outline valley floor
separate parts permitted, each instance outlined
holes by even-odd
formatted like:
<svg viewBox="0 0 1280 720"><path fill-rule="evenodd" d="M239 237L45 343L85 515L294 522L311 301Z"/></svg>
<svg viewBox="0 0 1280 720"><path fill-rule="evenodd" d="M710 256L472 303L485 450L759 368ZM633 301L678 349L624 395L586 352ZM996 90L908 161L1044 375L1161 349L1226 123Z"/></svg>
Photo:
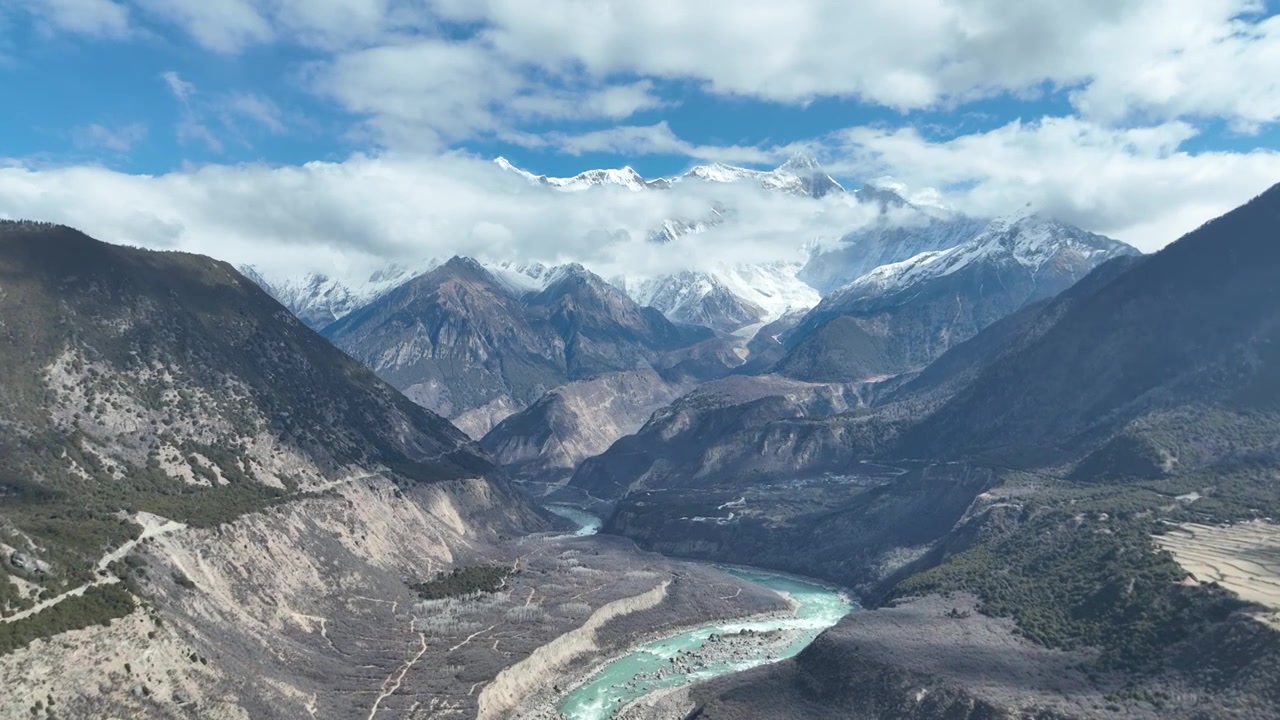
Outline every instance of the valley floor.
<svg viewBox="0 0 1280 720"><path fill-rule="evenodd" d="M215 530L171 529L138 542L133 567L149 601L124 618L41 640L0 657L0 718L87 717L377 719L502 717L559 678L583 670L656 631L670 631L714 618L744 617L786 608L779 596L710 567L639 551L627 540L555 532L513 537L488 536L476 530L491 498L482 480L421 488L401 500L388 482L374 478L337 488L335 494L244 517ZM408 586L447 568L496 563L513 570L496 593L423 602Z"/></svg>

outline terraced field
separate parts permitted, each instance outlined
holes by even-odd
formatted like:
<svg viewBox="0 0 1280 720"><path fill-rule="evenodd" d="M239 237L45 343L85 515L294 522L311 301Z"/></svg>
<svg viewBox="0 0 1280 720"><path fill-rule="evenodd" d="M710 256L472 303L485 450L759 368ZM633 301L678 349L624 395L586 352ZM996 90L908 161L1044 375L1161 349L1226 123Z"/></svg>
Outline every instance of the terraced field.
<svg viewBox="0 0 1280 720"><path fill-rule="evenodd" d="M1259 604L1270 610L1259 614L1260 619L1280 629L1280 526L1259 521L1226 526L1187 524L1155 538L1160 547L1171 552L1179 564L1201 583L1215 582L1236 593L1241 599Z"/></svg>

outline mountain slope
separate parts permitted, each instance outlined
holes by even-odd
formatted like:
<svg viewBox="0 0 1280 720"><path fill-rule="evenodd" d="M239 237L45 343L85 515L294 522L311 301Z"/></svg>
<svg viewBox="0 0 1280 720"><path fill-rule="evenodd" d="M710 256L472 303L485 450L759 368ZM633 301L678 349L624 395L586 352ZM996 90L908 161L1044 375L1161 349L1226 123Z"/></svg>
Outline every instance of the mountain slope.
<svg viewBox="0 0 1280 720"><path fill-rule="evenodd" d="M0 617L32 606L36 591L56 600L83 583L99 588L84 597L116 593L116 605L92 605L91 612L126 613L132 604L119 594L107 550L128 545L145 521L154 532L219 526L243 515L306 500L353 483L405 495L482 491L493 531L541 523L501 482L482 479L495 465L449 422L410 402L308 328L230 265L195 255L144 251L108 245L61 226L5 222L0 223L0 364L7 379L0 388L0 557ZM43 613L0 627L5 642L14 628L68 629Z"/></svg>
<svg viewBox="0 0 1280 720"><path fill-rule="evenodd" d="M527 408L504 419L482 438L480 445L517 478L541 481L558 481L568 476L584 459L603 453L619 438L637 431L654 412L679 396L685 386L677 383L667 383L652 370L646 369L605 374L593 379L571 382L549 392Z"/></svg>
<svg viewBox="0 0 1280 720"><path fill-rule="evenodd" d="M1273 281L1280 271L1280 246L1274 241L1280 220L1280 187L1275 187L1244 206L1204 226L1105 283L1073 305L1038 340L988 366L975 381L903 439L904 448L937 454L1014 454L1028 462L1047 463L1069 459L1121 432L1133 433L1161 462L1193 466L1251 452L1275 453L1273 414L1280 410L1280 287Z"/></svg>
<svg viewBox="0 0 1280 720"><path fill-rule="evenodd" d="M1028 305L957 346L908 382L890 385L870 410L834 413L802 422L797 409L764 406L746 395L698 406L682 400L636 434L582 465L573 483L621 497L605 529L627 535L647 548L728 562L763 562L793 571L798 568L862 590L868 611L846 617L797 658L699 690L679 710L700 717L1018 717L1123 718L1271 717L1277 715L1280 642L1273 599L1256 606L1251 588L1271 583L1280 499L1275 489L1280 452L1280 186L1148 257L1116 256L1060 295ZM1222 566L1247 568L1249 583L1239 594L1218 576ZM781 437L777 429L802 427L820 443L805 445ZM757 457L755 476L731 461ZM706 428L713 445L692 442ZM814 463L825 451L839 462Z"/></svg>
<svg viewBox="0 0 1280 720"><path fill-rule="evenodd" d="M472 259L455 257L440 267L397 288L371 304L326 328L325 335L419 404L449 417L503 398L522 407L566 380L564 339L531 324L522 305L497 279Z"/></svg>
<svg viewBox="0 0 1280 720"><path fill-rule="evenodd" d="M535 322L545 323L563 340L566 369L570 377L581 378L602 372L632 369L652 363L660 352L686 347L711 337L711 332L705 328L677 325L668 320L657 309L639 306L622 291L577 264L570 264L557 269L541 292L524 299L525 310Z"/></svg>
<svg viewBox="0 0 1280 720"><path fill-rule="evenodd" d="M907 260L880 266L823 299L785 339L790 352L777 366L778 372L811 381L850 381L920 369L952 347L1022 307L1061 292L1107 259L1138 252L1128 245L1031 213L1021 213L994 221L971 240L945 250L923 252ZM845 363L845 357L860 357L858 363ZM839 327L831 321L841 317Z"/></svg>
<svg viewBox="0 0 1280 720"><path fill-rule="evenodd" d="M856 450L849 429L819 424L816 420L852 410L863 404L857 386L808 383L775 376L733 376L704 384L659 410L636 432L620 439L602 453L581 463L569 484L599 498L618 498L633 490L701 487L724 482L750 484L755 478L779 476L789 477L832 471L848 462Z"/></svg>
<svg viewBox="0 0 1280 720"><path fill-rule="evenodd" d="M544 272L524 286L467 258L454 258L444 265L393 290L371 304L326 328L325 335L418 403L460 421L478 438L506 416L529 405L548 391L573 379L585 379L601 373L652 367L663 354L709 339L709 329L674 325L654 309L637 307L624 293L576 264Z"/></svg>

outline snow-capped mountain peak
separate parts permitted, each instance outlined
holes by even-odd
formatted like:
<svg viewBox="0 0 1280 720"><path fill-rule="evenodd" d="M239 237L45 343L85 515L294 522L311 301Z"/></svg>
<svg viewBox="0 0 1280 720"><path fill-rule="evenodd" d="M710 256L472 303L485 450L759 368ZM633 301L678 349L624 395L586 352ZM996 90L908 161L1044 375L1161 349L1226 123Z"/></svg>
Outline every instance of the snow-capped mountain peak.
<svg viewBox="0 0 1280 720"><path fill-rule="evenodd" d="M619 169L605 169L589 170L569 178L552 178L544 177L543 181L547 184L561 189L573 191L586 189L599 186L620 186L632 191L639 191L648 189L646 182L630 165Z"/></svg>
<svg viewBox="0 0 1280 720"><path fill-rule="evenodd" d="M629 166L617 169L598 169L588 170L571 177L551 177L544 175L535 175L512 164L505 157L497 157L493 161L496 166L505 171L514 173L524 178L532 184L543 185L566 191L579 191L600 186L618 186L633 191L649 189L654 185L646 181L639 173Z"/></svg>
<svg viewBox="0 0 1280 720"><path fill-rule="evenodd" d="M717 162L707 165L699 165L692 168L677 180L684 178L704 180L712 182L729 183L758 179L768 174L767 172L738 167Z"/></svg>
<svg viewBox="0 0 1280 720"><path fill-rule="evenodd" d="M723 183L756 182L766 189L819 198L833 192L843 192L844 188L826 173L816 158L811 153L803 152L793 156L776 169L769 171L757 170L728 165L718 162L694 167L682 175L671 179L672 183L684 180L698 180Z"/></svg>
<svg viewBox="0 0 1280 720"><path fill-rule="evenodd" d="M1031 218L1041 217L1038 209L1032 202L1027 202L1022 206L1013 211L994 219L991 223L990 227L994 228L1003 227L1011 227ZM1049 222L1057 222L1050 219Z"/></svg>
<svg viewBox="0 0 1280 720"><path fill-rule="evenodd" d="M438 266L439 262L433 259L413 267L396 264L375 271L362 281L347 283L325 274L315 272L268 276L255 266L247 265L240 268L243 274L257 284L311 327L320 329L365 305L405 282Z"/></svg>
<svg viewBox="0 0 1280 720"><path fill-rule="evenodd" d="M1106 260L1121 255L1137 254L1137 250L1122 242L1084 230L1044 215L1029 204L1009 214L993 220L972 239L947 249L923 252L902 261L879 266L837 291L834 295L883 295L902 290L928 279L943 277L979 263L1011 267L1018 266L1035 277L1045 271L1081 275Z"/></svg>
<svg viewBox="0 0 1280 720"><path fill-rule="evenodd" d="M571 177L561 178L534 174L517 167L501 156L492 161L502 170L520 175L531 183L568 191L578 191L601 186L617 186L633 191L667 188L680 181L695 180L722 183L755 182L767 189L819 198L834 192L843 192L844 188L822 168L816 157L805 151L793 156L776 169L768 171L738 167L718 162L696 166L680 176L647 180L630 166L614 169L598 169L588 170Z"/></svg>
<svg viewBox="0 0 1280 720"><path fill-rule="evenodd" d="M800 175L824 171L816 156L812 153L808 151L799 151L794 154L778 168L775 172L782 173L790 173L796 175Z"/></svg>
<svg viewBox="0 0 1280 720"><path fill-rule="evenodd" d="M513 165L504 157L499 156L493 160L494 164L502 170L516 174L535 184L542 184L543 178Z"/></svg>

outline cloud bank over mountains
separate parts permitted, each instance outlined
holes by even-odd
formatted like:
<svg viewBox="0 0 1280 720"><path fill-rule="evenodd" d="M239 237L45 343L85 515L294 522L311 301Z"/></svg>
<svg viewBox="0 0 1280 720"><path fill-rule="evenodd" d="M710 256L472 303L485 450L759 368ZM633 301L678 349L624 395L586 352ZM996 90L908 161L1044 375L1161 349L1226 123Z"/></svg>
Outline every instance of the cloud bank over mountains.
<svg viewBox="0 0 1280 720"><path fill-rule="evenodd" d="M1066 221L1154 250L1280 180L1276 127L1280 106L1280 18L1261 0L1089 0L1075 3L966 0L739 2L510 0L37 0L0 10L0 25L16 30L0 52L7 73L52 73L40 54L55 51L89 65L111 53L136 53L154 71L132 117L120 110L76 117L68 128L38 131L77 150L74 155L14 146L0 162L0 214L71 222L111 241L187 249L262 264L296 262L342 269L380 261L461 253L579 261L597 266L656 267L669 260L642 239L662 219L700 217L714 201L739 207L738 221L698 237L695 264L726 254L786 258L804 244L836 238L866 222L866 211L843 202L777 197L750 187L681 188L669 194L633 195L608 189L573 198L523 187L488 163L501 147L523 152L535 173L540 163L579 170L655 157L683 169L701 161L773 168L799 149L811 151L849 188L887 174L973 216L998 215L1029 202ZM305 150L276 150L310 137ZM156 147L146 162L126 163Z"/></svg>

